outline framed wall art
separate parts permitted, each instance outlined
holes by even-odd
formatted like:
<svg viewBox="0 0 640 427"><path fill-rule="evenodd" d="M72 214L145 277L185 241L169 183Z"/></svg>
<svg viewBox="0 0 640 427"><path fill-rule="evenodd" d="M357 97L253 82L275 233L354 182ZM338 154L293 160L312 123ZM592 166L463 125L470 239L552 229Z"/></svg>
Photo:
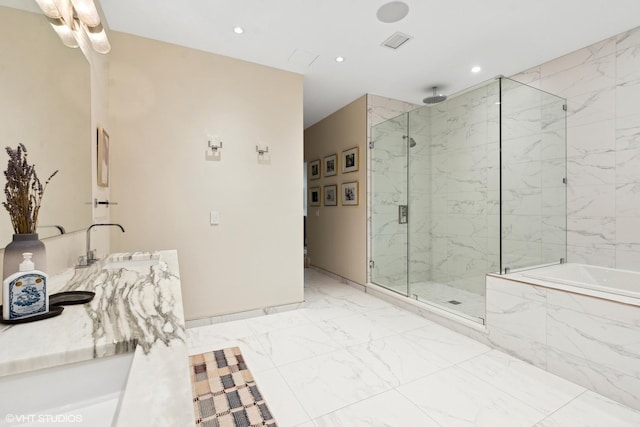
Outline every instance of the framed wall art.
<svg viewBox="0 0 640 427"><path fill-rule="evenodd" d="M320 206L321 202L320 204L321 191L319 187L309 188L309 206Z"/></svg>
<svg viewBox="0 0 640 427"><path fill-rule="evenodd" d="M324 206L337 206L337 185L327 185L329 186L324 186L323 192L324 194Z"/></svg>
<svg viewBox="0 0 640 427"><path fill-rule="evenodd" d="M349 149L342 152L342 157L341 161L342 167L342 173L346 173L358 171L359 158L359 154L358 147L353 148Z"/></svg>
<svg viewBox="0 0 640 427"><path fill-rule="evenodd" d="M326 156L324 159L324 176L326 177L333 176L337 174L337 154L331 154L333 155Z"/></svg>
<svg viewBox="0 0 640 427"><path fill-rule="evenodd" d="M319 179L320 177L320 159L309 162L309 179L313 180L315 179Z"/></svg>
<svg viewBox="0 0 640 427"><path fill-rule="evenodd" d="M341 204L344 206L358 206L358 182L356 181L354 182L342 183L341 188Z"/></svg>
<svg viewBox="0 0 640 427"><path fill-rule="evenodd" d="M103 187L108 187L109 183L109 136L105 130L100 127L97 132L97 185Z"/></svg>

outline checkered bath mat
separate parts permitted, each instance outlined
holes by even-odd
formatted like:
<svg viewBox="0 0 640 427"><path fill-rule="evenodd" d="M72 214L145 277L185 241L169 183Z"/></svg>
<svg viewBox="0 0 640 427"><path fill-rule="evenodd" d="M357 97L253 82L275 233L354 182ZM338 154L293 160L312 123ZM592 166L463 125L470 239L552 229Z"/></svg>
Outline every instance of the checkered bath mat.
<svg viewBox="0 0 640 427"><path fill-rule="evenodd" d="M238 427L277 426L259 391L250 371L247 367L239 348L235 347L190 356L191 378L196 425L203 427Z"/></svg>

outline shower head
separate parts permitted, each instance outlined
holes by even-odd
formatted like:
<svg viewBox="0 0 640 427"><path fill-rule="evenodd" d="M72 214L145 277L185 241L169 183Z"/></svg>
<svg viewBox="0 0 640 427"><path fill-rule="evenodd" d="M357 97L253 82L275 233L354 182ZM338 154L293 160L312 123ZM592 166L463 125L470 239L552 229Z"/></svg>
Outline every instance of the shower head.
<svg viewBox="0 0 640 427"><path fill-rule="evenodd" d="M416 146L417 144L415 140L411 137L409 137L405 135L403 135L403 139L405 139L409 138L409 147L412 148Z"/></svg>
<svg viewBox="0 0 640 427"><path fill-rule="evenodd" d="M423 99L423 103L428 104L436 104L445 101L447 98L447 96L442 94L438 95L437 92L437 86L433 86L432 89L433 91L433 95L425 98Z"/></svg>

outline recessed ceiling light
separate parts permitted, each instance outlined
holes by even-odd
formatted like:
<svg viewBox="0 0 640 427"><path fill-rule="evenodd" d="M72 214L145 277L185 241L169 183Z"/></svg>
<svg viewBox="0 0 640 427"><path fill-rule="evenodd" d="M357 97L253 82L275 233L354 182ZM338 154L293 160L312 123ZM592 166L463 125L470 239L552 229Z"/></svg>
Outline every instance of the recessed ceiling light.
<svg viewBox="0 0 640 427"><path fill-rule="evenodd" d="M379 21L386 23L392 23L397 22L401 20L406 17L409 11L409 7L406 3L399 1L393 1L385 4L380 7L377 11L376 15Z"/></svg>
<svg viewBox="0 0 640 427"><path fill-rule="evenodd" d="M344 57L340 56L339 56L335 58L335 61L340 63L344 61Z"/></svg>
<svg viewBox="0 0 640 427"><path fill-rule="evenodd" d="M471 72L474 73L478 73L482 70L480 66L474 66L473 68L472 66Z"/></svg>
<svg viewBox="0 0 640 427"><path fill-rule="evenodd" d="M242 34L244 31L242 27L238 26L237 26L233 28L233 31L237 34Z"/></svg>

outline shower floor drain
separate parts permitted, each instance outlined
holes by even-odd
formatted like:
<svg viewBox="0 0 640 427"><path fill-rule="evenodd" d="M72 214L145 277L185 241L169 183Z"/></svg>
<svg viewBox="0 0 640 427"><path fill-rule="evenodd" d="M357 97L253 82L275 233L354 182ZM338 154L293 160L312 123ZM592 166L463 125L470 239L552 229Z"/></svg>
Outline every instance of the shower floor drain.
<svg viewBox="0 0 640 427"><path fill-rule="evenodd" d="M456 300L449 300L451 301L446 301L449 303L454 305L458 305L462 303L461 302Z"/></svg>

